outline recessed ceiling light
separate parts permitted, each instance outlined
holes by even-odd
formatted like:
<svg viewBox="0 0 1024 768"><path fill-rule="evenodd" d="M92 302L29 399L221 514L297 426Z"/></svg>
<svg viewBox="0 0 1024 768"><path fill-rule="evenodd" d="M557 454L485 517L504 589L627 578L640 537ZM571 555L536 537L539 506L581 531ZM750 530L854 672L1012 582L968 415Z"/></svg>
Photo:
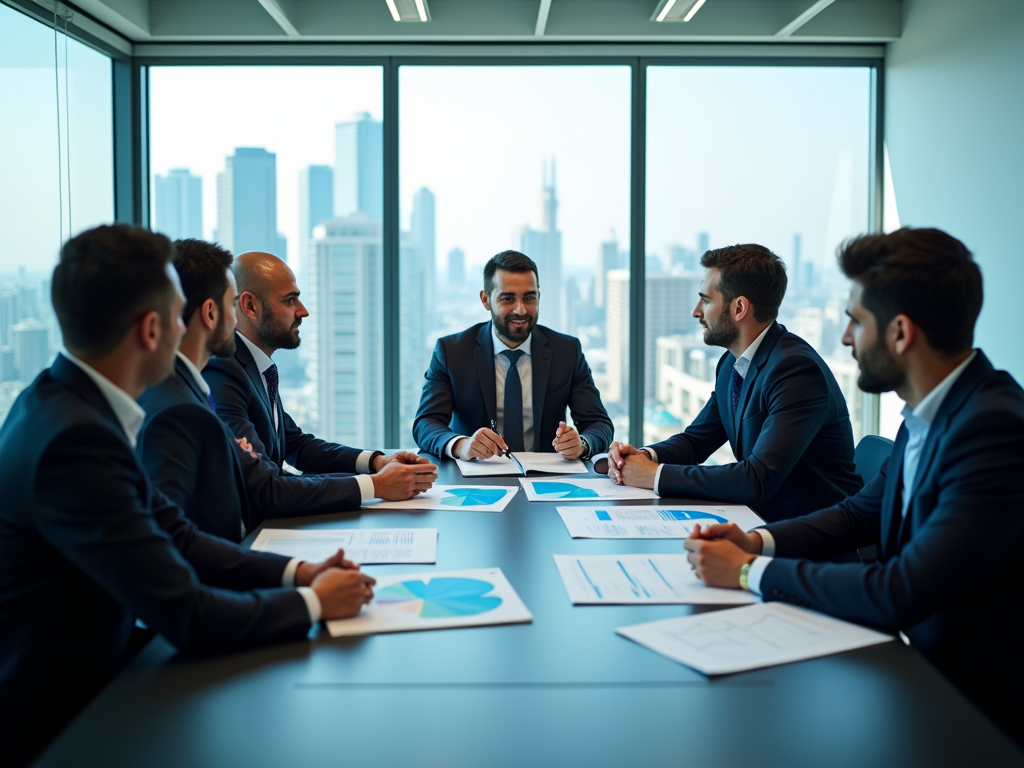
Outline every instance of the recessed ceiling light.
<svg viewBox="0 0 1024 768"><path fill-rule="evenodd" d="M661 0L651 18L652 21L663 22L681 21L686 22L690 21L707 0Z"/></svg>
<svg viewBox="0 0 1024 768"><path fill-rule="evenodd" d="M426 0L385 0L392 17L395 22L426 22L430 20L430 15Z"/></svg>

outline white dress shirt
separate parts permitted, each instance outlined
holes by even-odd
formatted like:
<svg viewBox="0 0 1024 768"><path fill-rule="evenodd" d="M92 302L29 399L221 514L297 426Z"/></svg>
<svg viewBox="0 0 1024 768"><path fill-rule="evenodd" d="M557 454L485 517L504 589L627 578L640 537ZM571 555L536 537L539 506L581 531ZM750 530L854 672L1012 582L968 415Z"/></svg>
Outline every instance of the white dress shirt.
<svg viewBox="0 0 1024 768"><path fill-rule="evenodd" d="M521 345L514 348L523 352L517 363L517 370L521 381L524 449L532 452L535 443L532 383L532 332ZM496 421L499 434L504 435L504 415L505 383L510 365L508 357L502 354L506 350L512 349L498 335L492 321L491 330L495 363L496 411ZM450 440L445 447L444 452L449 458L455 458L452 452L453 446L463 435Z"/></svg>
<svg viewBox="0 0 1024 768"><path fill-rule="evenodd" d="M113 411L133 447L136 445L137 436L146 416L145 412L132 397L90 366L62 348L61 354L78 367L96 384ZM316 593L310 587L299 587L298 591L305 601L311 624L318 622L322 615L322 606ZM296 572L301 560L294 558L287 563L282 575L282 586L288 588L293 587Z"/></svg>
<svg viewBox="0 0 1024 768"><path fill-rule="evenodd" d="M976 356L977 352L973 350L970 355L925 396L915 408L911 409L906 403L902 412L908 432L908 439L904 449L902 476L902 515L905 516L913 494L915 477L919 462L921 451L926 441L929 429L945 398L959 377ZM775 553L775 544L773 536L766 529L756 529L763 541L762 555L755 559L748 573L748 585L751 591L761 595L760 582L765 570Z"/></svg>
<svg viewBox="0 0 1024 768"><path fill-rule="evenodd" d="M754 356L768 331L772 327L770 323L741 354L734 364L734 369L739 373L740 377L744 379ZM656 452L650 447L644 447L642 450L646 452L654 462L660 464L657 468L653 485L653 490L660 496L659 490L661 473L664 465L659 463Z"/></svg>

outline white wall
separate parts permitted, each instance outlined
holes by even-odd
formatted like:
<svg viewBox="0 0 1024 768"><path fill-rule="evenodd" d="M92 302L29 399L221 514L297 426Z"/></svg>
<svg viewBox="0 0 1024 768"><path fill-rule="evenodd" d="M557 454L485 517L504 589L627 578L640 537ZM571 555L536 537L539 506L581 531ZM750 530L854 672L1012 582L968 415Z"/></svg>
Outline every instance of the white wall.
<svg viewBox="0 0 1024 768"><path fill-rule="evenodd" d="M889 45L886 66L886 136L900 218L903 225L940 227L964 241L981 264L985 282L985 301L975 340L995 364L1024 382L1024 2L1017 0L904 0L904 25L901 39Z"/></svg>

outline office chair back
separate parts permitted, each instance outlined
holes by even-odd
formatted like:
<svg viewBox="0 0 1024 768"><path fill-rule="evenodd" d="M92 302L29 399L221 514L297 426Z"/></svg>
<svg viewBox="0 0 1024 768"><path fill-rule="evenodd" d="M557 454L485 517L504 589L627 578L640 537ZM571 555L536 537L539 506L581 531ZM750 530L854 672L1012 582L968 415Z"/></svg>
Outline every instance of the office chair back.
<svg viewBox="0 0 1024 768"><path fill-rule="evenodd" d="M894 444L892 440L876 435L865 435L855 449L855 469L861 476L865 485L877 475L885 461L890 455Z"/></svg>

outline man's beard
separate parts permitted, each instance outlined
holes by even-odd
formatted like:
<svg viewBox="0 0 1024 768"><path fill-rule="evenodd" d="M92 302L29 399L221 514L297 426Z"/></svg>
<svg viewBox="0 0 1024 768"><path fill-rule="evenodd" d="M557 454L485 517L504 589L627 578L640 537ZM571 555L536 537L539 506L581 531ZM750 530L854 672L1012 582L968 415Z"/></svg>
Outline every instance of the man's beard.
<svg viewBox="0 0 1024 768"><path fill-rule="evenodd" d="M864 393L878 394L898 389L904 383L906 375L883 341L879 339L872 347L862 349L860 354L854 354L858 362L860 371L858 379L858 386Z"/></svg>
<svg viewBox="0 0 1024 768"><path fill-rule="evenodd" d="M703 340L706 345L727 348L739 337L739 330L735 325L731 323L727 315L723 313L719 320L712 324L704 325L704 335Z"/></svg>
<svg viewBox="0 0 1024 768"><path fill-rule="evenodd" d="M536 317L531 315L509 315L503 318L492 312L492 321L499 337L517 344L525 341L532 331L536 323ZM512 329L508 322L509 318L518 320L527 319L527 324L523 330Z"/></svg>
<svg viewBox="0 0 1024 768"><path fill-rule="evenodd" d="M234 355L236 348L236 342L234 330L227 330L226 317L223 313L219 320L213 337L208 345L208 349L211 355L226 358Z"/></svg>
<svg viewBox="0 0 1024 768"><path fill-rule="evenodd" d="M296 349L300 344L298 327L302 320L298 320L290 326L278 323L269 311L264 311L256 325L255 331L258 339L263 345L273 349Z"/></svg>

